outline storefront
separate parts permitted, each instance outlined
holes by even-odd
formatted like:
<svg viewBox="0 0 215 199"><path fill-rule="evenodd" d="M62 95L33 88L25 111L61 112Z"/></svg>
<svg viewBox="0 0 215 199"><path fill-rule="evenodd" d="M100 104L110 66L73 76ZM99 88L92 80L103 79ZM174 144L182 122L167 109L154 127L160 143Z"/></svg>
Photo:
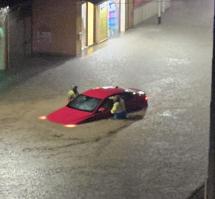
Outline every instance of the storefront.
<svg viewBox="0 0 215 199"><path fill-rule="evenodd" d="M121 1L119 0L111 0L103 2L96 6L96 43L99 43L117 34L122 30L123 31L125 31L125 11L126 13L125 7L125 3L123 4L123 8L121 11ZM121 26L122 24L122 28L121 30Z"/></svg>
<svg viewBox="0 0 215 199"><path fill-rule="evenodd" d="M82 3L81 6L81 28L82 30L80 34L81 36L81 48L82 50L92 45L100 43L117 34L120 32L124 32L128 29L129 25L129 7L128 0L108 0L104 1L94 0L90 0Z"/></svg>
<svg viewBox="0 0 215 199"><path fill-rule="evenodd" d="M96 43L99 43L104 41L108 39L108 13L109 15L108 8L108 1L105 1L96 6Z"/></svg>
<svg viewBox="0 0 215 199"><path fill-rule="evenodd" d="M108 24L108 36L111 37L117 34L118 32L119 34L120 28L120 0L110 0L108 1L109 7Z"/></svg>

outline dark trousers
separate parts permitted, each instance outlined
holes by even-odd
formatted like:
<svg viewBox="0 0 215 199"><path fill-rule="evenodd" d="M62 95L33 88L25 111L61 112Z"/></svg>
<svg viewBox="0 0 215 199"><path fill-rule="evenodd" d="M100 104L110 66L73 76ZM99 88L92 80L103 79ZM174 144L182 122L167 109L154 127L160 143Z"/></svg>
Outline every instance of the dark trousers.
<svg viewBox="0 0 215 199"><path fill-rule="evenodd" d="M121 111L123 112L115 113L114 115L114 119L127 119L126 111Z"/></svg>

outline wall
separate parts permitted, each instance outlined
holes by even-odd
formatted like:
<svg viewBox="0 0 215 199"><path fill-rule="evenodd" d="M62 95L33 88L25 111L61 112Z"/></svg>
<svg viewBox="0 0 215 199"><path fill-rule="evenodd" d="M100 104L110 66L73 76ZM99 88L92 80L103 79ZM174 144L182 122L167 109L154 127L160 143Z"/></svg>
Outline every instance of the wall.
<svg viewBox="0 0 215 199"><path fill-rule="evenodd" d="M31 55L31 9L27 6L25 7L19 7L18 9L10 11L8 17L8 24L7 29L8 45L7 43L8 49L8 67L11 68L17 67L21 66L23 62L27 56Z"/></svg>
<svg viewBox="0 0 215 199"><path fill-rule="evenodd" d="M145 3L144 4L144 0L134 0L136 1L134 11L134 25L136 25L149 18L153 16L157 15L158 11L158 2L157 0L153 0L149 2L145 1ZM170 1L167 1L163 0L162 5L163 8L162 9L164 13L166 9L170 7Z"/></svg>
<svg viewBox="0 0 215 199"><path fill-rule="evenodd" d="M79 41L77 30L77 22L81 20L79 18L77 21L77 17L76 13L81 11L79 11L80 4L78 7L76 1L66 0L62 1L56 0L34 0L33 5L33 52L36 53L57 54L62 55L76 55L78 50L76 47L77 41Z"/></svg>
<svg viewBox="0 0 215 199"><path fill-rule="evenodd" d="M134 8L134 4L133 0L121 0L120 3L121 3L120 12L120 32L124 32L128 29L133 27Z"/></svg>
<svg viewBox="0 0 215 199"><path fill-rule="evenodd" d="M128 6L127 10L128 9L127 11L128 15L127 13L128 16L127 29L133 27L134 23L133 24L134 20L133 21L134 17L134 4L133 0L127 0L127 8Z"/></svg>
<svg viewBox="0 0 215 199"><path fill-rule="evenodd" d="M125 0L121 0L120 3L121 3L120 10L121 8L120 17L120 32L125 32L126 30L126 1Z"/></svg>

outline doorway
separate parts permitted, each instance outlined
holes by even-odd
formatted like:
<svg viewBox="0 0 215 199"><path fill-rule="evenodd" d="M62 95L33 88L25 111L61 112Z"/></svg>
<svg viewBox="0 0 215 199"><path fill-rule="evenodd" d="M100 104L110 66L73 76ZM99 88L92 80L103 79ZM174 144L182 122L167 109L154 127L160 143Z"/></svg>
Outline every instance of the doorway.
<svg viewBox="0 0 215 199"><path fill-rule="evenodd" d="M82 50L88 47L93 45L94 43L94 4L93 4L89 2L85 2L83 3L82 4L82 11L81 15L82 21L82 31L81 42L81 46Z"/></svg>
<svg viewBox="0 0 215 199"><path fill-rule="evenodd" d="M82 31L81 38L81 48L82 50L86 48L87 44L86 36L87 28L87 3L85 2L86 3L82 3L81 13L81 17L82 21L81 20L82 25L81 23L82 27L80 28L82 28L81 33Z"/></svg>

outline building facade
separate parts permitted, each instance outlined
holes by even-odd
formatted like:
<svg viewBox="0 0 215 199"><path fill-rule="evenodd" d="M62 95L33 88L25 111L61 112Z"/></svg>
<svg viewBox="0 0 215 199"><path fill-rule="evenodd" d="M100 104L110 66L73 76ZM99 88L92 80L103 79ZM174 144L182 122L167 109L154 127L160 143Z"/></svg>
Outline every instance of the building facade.
<svg viewBox="0 0 215 199"><path fill-rule="evenodd" d="M129 12L133 7L133 3L129 0L107 0L98 2L92 1L82 2L81 9L81 20L82 18L81 25L82 25L81 29L82 49L84 49L88 47L102 42L116 35L121 32L125 32L128 28L132 26L131 23L131 19L132 17Z"/></svg>
<svg viewBox="0 0 215 199"><path fill-rule="evenodd" d="M73 56L77 55L76 48L79 42L78 34L78 23L80 23L79 2L77 1L65 0L61 1L57 0L34 0L32 6L33 10L32 15L33 18L32 23L33 31L32 36L33 34L32 43L32 52L36 54L38 53L58 55L66 55Z"/></svg>
<svg viewBox="0 0 215 199"><path fill-rule="evenodd" d="M12 7L7 6L0 8L0 70L4 70L10 68L16 67L22 65L26 57L31 55L31 46L32 40L31 35L32 31L31 29L32 25L31 18L31 5L28 1L18 6Z"/></svg>
<svg viewBox="0 0 215 199"><path fill-rule="evenodd" d="M34 0L32 7L32 28L33 26L32 49L33 53L57 54L73 56L80 54L82 50L89 47L104 41L120 32L123 32L127 29L132 26L132 18L131 14L133 9L133 4L131 0L109 0L103 1L88 0L90 1L66 0L61 1L55 0L46 0L45 2L42 0Z"/></svg>
<svg viewBox="0 0 215 199"><path fill-rule="evenodd" d="M15 6L9 7L9 10L2 15L3 8L1 9L0 16L0 70L11 67L17 67L17 65L21 65L27 56L31 56L33 54L41 54L75 56L79 55L84 49L100 43L130 28L153 16L158 14L158 7L164 12L170 5L170 1L144 0L65 0L60 1L58 0L23 0L20 4Z"/></svg>
<svg viewBox="0 0 215 199"><path fill-rule="evenodd" d="M31 56L32 33L32 10L31 3L26 3L14 8L10 9L8 14L7 21L7 54L8 52L7 60L8 66L9 68L13 68L21 66L25 61L26 57L27 57Z"/></svg>

